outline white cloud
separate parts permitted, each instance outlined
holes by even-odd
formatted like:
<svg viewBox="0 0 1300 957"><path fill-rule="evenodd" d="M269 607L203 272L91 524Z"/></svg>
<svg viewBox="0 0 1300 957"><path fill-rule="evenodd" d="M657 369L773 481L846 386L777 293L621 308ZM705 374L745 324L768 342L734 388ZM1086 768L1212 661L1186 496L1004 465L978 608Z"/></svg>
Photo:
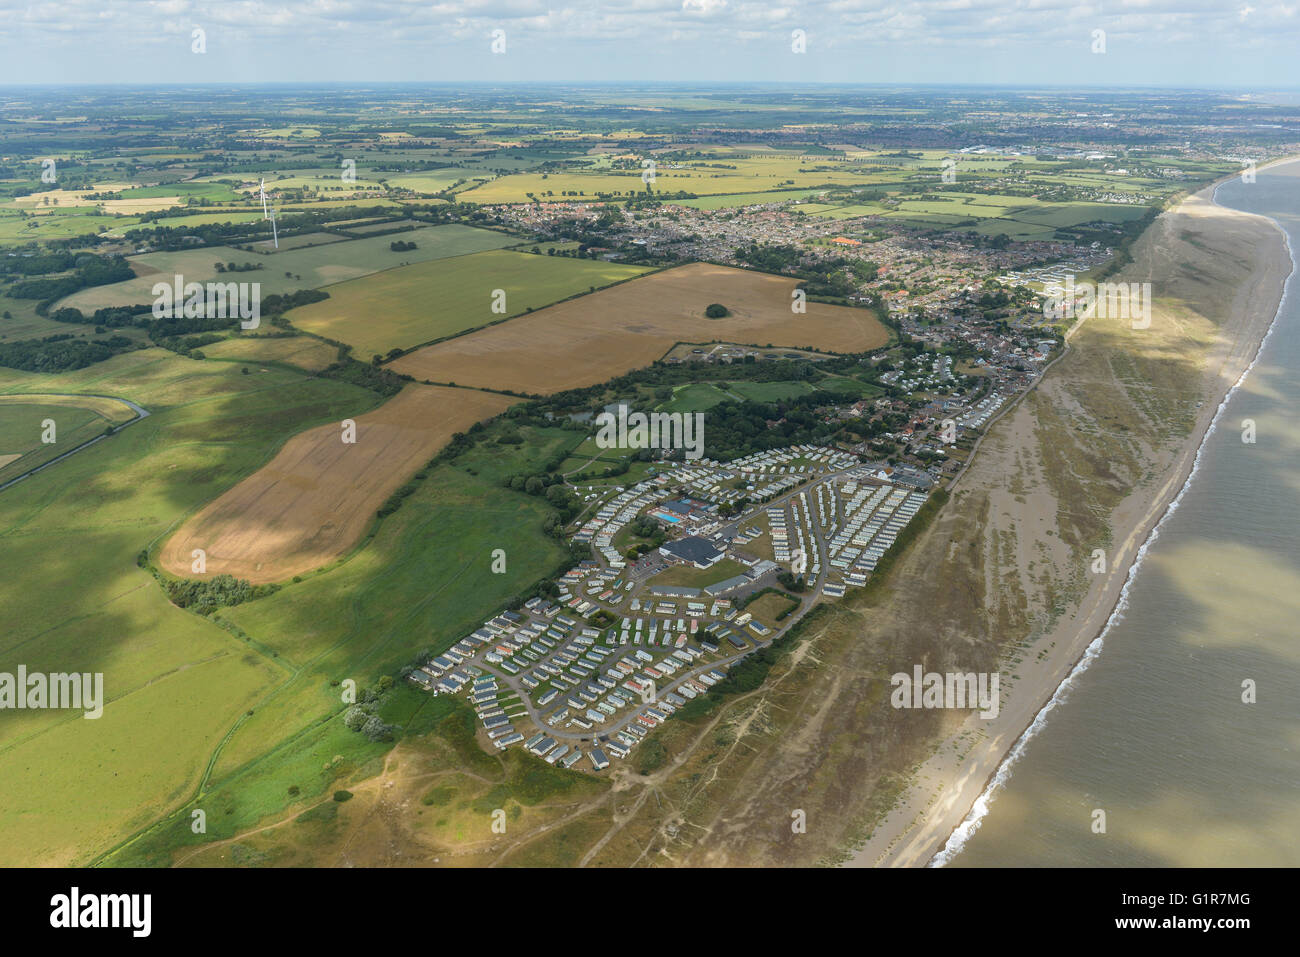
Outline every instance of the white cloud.
<svg viewBox="0 0 1300 957"><path fill-rule="evenodd" d="M974 80L986 64L1002 74L1047 48L1060 58L1085 55L1091 30L1105 29L1113 51L1136 65L1149 61L1152 80L1163 78L1155 63L1222 59L1239 51L1300 49L1300 23L1296 4L1249 0L829 0L361 0L0 0L0 80L80 78L84 71L103 79L141 79L152 64L159 81L220 78L220 65L236 58L277 79L331 79L331 74L405 76L414 79L495 79L515 69L521 78L561 78L619 69L621 76L707 77L713 63L731 60L718 74L736 76L739 59L749 57L748 79L774 78L758 57L788 51L791 26L818 37L818 56L804 59L798 68L856 80L864 64L894 61L905 68L909 52L939 51ZM188 57L189 31L197 25L208 31L208 60ZM506 30L510 52L483 65L492 29Z"/></svg>

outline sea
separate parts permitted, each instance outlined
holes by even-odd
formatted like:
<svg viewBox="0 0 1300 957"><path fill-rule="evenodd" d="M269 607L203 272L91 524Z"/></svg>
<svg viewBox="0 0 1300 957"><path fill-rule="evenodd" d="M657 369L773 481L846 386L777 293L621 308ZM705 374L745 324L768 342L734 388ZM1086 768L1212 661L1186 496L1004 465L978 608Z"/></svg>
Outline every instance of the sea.
<svg viewBox="0 0 1300 957"><path fill-rule="evenodd" d="M1196 468L1130 574L1125 597L1105 630L1016 747L966 820L931 864L956 867L1300 866L1300 276L1293 272L1283 301L1252 368L1225 401L1201 449ZM1300 250L1300 161L1257 172L1254 183L1235 178L1218 186L1218 203L1273 218L1288 235L1293 259Z"/></svg>

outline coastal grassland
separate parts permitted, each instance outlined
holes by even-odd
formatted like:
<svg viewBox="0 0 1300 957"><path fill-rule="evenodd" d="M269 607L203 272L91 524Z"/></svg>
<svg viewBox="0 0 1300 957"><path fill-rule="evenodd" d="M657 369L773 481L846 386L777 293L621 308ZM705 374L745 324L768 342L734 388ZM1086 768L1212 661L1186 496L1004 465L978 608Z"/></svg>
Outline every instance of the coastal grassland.
<svg viewBox="0 0 1300 957"><path fill-rule="evenodd" d="M498 250L406 266L331 287L329 299L294 309L287 316L297 328L352 345L360 358L408 348L523 314L581 293L644 274L648 269L599 261ZM504 312L493 312L496 290L504 291Z"/></svg>
<svg viewBox="0 0 1300 957"><path fill-rule="evenodd" d="M651 274L496 325L415 351L392 362L391 369L419 380L539 393L591 385L651 363L679 343L704 339L844 352L868 351L889 342L889 332L872 311L808 302L806 314L793 314L790 307L796 279L697 262ZM732 314L722 319L705 319L703 310L713 302L724 303ZM543 353L553 359L538 361Z"/></svg>
<svg viewBox="0 0 1300 957"><path fill-rule="evenodd" d="M508 246L518 242L517 238L499 232L454 224L416 228L398 234L357 239L303 248L251 252L226 246L142 254L128 257L137 275L131 279L79 291L61 300L57 306L78 308L86 315L101 307L147 304L153 301L152 287L158 281L171 281L175 275L183 275L185 282L232 281L260 283L262 296L330 285L411 263L423 262ZM260 263L265 268L232 274L217 274L215 263ZM396 239L417 244L415 249L396 253L389 246Z"/></svg>
<svg viewBox="0 0 1300 957"><path fill-rule="evenodd" d="M106 397L15 394L0 394L0 483L38 466L103 433L107 428L123 424L135 418L135 412L122 402ZM46 421L53 424L55 441L47 444L43 439Z"/></svg>
<svg viewBox="0 0 1300 957"><path fill-rule="evenodd" d="M0 855L6 863L80 863L183 799L193 790L213 750L241 712L279 681L279 668L212 624L171 604L153 578L136 564L138 554L184 516L261 464L288 435L321 420L363 411L375 397L355 387L275 368L244 377L234 365L186 360L159 348L124 354L74 373L40 376L0 370L0 390L116 394L137 402L154 414L0 494L0 599L8 624L0 650L0 670L103 672L106 704L98 721L65 711L28 712L0 723Z"/></svg>
<svg viewBox="0 0 1300 957"><path fill-rule="evenodd" d="M254 863L277 866L485 866L494 864L567 863L591 840L533 842L532 838L564 830L572 819L599 823L610 786L607 780L557 768L516 748L500 754L476 740L476 721L470 708L460 700L395 689L402 709L413 709L402 738L370 777L334 775L326 785L311 788L320 796L308 798L303 786L293 803L256 829L200 844L176 827L177 860L185 866L225 866ZM352 795L345 803L333 800L328 793L344 783ZM505 812L506 834L493 833L493 813ZM325 777L321 771L305 765L295 779ZM262 788L270 795L286 778ZM246 783L252 784L255 772L250 770Z"/></svg>

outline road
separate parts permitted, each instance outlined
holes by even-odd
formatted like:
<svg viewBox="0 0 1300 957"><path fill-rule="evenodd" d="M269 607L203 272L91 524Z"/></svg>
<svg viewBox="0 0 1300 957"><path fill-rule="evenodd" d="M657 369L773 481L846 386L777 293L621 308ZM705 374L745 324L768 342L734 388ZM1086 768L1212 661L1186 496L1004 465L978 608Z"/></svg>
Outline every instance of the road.
<svg viewBox="0 0 1300 957"><path fill-rule="evenodd" d="M110 437L108 434L102 434L84 442L46 462L0 484L1 491L45 469L90 446ZM70 393L41 393L45 395L80 398L105 398L120 402L126 405L136 413L136 417L115 427L112 435L150 415L149 411L131 401L118 396Z"/></svg>

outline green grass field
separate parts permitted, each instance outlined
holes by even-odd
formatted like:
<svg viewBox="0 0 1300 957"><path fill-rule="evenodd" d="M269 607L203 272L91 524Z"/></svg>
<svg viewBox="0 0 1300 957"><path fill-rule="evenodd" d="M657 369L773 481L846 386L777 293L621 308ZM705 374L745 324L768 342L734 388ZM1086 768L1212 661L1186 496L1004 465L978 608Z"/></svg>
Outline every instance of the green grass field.
<svg viewBox="0 0 1300 957"><path fill-rule="evenodd" d="M881 396L885 390L879 386L861 381L850 377L831 376L815 383L814 388L821 391L830 392L847 399L854 399Z"/></svg>
<svg viewBox="0 0 1300 957"><path fill-rule="evenodd" d="M682 386L674 387L672 398L656 407L658 411L669 412L687 412L704 411L723 402L734 399L728 393L709 383L695 383Z"/></svg>
<svg viewBox="0 0 1300 957"><path fill-rule="evenodd" d="M94 325L60 323L38 315L35 311L38 300L22 299L14 299L0 294L0 341L16 340L60 334L85 335L94 335ZM4 318L5 313L9 313L9 318Z"/></svg>
<svg viewBox="0 0 1300 957"><path fill-rule="evenodd" d="M524 313L581 293L644 274L647 268L590 260L499 250L414 265L330 287L330 299L293 310L287 316L297 328L353 345L358 356L367 357L449 336ZM505 313L492 312L494 290L505 290Z"/></svg>
<svg viewBox="0 0 1300 957"><path fill-rule="evenodd" d="M62 300L58 305L75 307L88 314L101 307L152 303L151 289L157 281L170 281L175 274L183 275L186 282L205 282L218 279L215 262L263 262L264 269L219 277L224 281L234 280L260 283L262 296L324 286L354 279L398 266L504 247L518 242L517 238L502 233L453 224L420 228L393 237L381 236L263 254L225 247L153 253L129 257L141 274L123 282L82 290ZM417 244L415 251L393 252L389 246L396 239Z"/></svg>
<svg viewBox="0 0 1300 957"><path fill-rule="evenodd" d="M657 410L666 412L705 411L723 402L753 401L768 402L791 398L814 391L813 385L800 381L754 382L741 380L727 383L698 383L675 387L672 399L660 405Z"/></svg>
<svg viewBox="0 0 1300 957"><path fill-rule="evenodd" d="M161 539L178 521L267 461L287 437L311 425L361 413L374 405L377 396L354 387L274 367L245 376L235 364L187 360L159 349L124 354L75 373L44 377L0 369L0 392L90 392L122 395L150 409L154 415L0 493L0 599L8 625L0 645L0 670L103 672L106 704L97 722L66 711L25 712L0 724L0 862L11 865L36 860L51 864L82 862L189 797L217 746L240 714L285 678L284 668L213 624L170 604L158 583L135 563L138 552Z"/></svg>
<svg viewBox="0 0 1300 957"><path fill-rule="evenodd" d="M82 235L116 231L133 226L138 223L138 216L102 215L95 213L92 207L80 207L34 212L25 216L14 210L0 210L0 245L10 245L70 238Z"/></svg>
<svg viewBox="0 0 1300 957"><path fill-rule="evenodd" d="M261 211L233 211L210 213L198 213L161 219L148 224L151 227L180 228L187 228L205 225L250 222L264 218ZM115 232L121 232L121 229L116 229Z"/></svg>
<svg viewBox="0 0 1300 957"><path fill-rule="evenodd" d="M760 402L769 402L792 398L814 391L814 386L802 381L782 382L761 382L739 381L730 383L729 392L746 400Z"/></svg>
<svg viewBox="0 0 1300 957"><path fill-rule="evenodd" d="M675 565L660 573L649 580L649 584L656 585L701 588L742 574L747 570L745 566L731 559L723 558L708 569L700 569L690 565Z"/></svg>

